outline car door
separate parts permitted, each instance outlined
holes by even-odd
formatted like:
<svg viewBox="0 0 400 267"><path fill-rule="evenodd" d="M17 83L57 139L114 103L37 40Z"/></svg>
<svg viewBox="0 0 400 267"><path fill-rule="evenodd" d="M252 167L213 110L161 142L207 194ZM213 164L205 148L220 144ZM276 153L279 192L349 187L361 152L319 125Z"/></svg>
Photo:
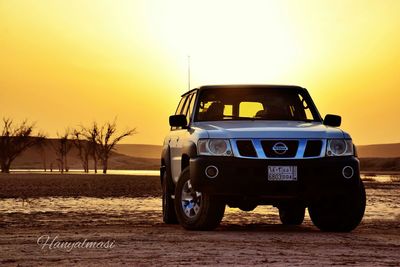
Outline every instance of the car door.
<svg viewBox="0 0 400 267"><path fill-rule="evenodd" d="M178 180L181 170L181 162L183 146L189 134L188 129L180 127L173 130L173 135L171 138L170 145L171 165L171 169L172 177L175 182ZM177 114L183 114L186 116L188 124L190 124L191 116L194 104L195 98L195 94L193 93L186 96L185 103L182 108Z"/></svg>
<svg viewBox="0 0 400 267"><path fill-rule="evenodd" d="M171 168L171 172L173 180L176 181L179 176L180 172L180 163L181 157L179 145L178 143L180 138L180 134L184 131L187 131L181 127L171 127L171 130L169 142L170 154ZM188 105L189 95L186 95L182 97L177 109L174 115L185 114L185 110L186 110Z"/></svg>

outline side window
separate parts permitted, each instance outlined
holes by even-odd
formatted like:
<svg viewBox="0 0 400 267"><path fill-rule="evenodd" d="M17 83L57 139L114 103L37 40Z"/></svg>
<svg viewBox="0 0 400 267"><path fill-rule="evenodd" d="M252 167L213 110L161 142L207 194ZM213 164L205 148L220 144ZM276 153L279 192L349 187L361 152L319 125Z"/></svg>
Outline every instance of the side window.
<svg viewBox="0 0 400 267"><path fill-rule="evenodd" d="M183 114L182 113L182 111L187 97L182 97L176 110L175 115Z"/></svg>
<svg viewBox="0 0 400 267"><path fill-rule="evenodd" d="M186 109L185 111L185 109L187 106L187 102L188 96L184 96L186 97L182 97L177 108L177 109L175 113L175 115L184 114L185 114ZM171 130L174 130L181 129L181 127L171 127Z"/></svg>
<svg viewBox="0 0 400 267"><path fill-rule="evenodd" d="M187 112L189 104L191 97L191 95L188 95L184 98L186 98L186 100L184 105L180 114L185 115L187 115Z"/></svg>
<svg viewBox="0 0 400 267"><path fill-rule="evenodd" d="M193 93L191 96L191 97L188 108L187 115L187 121L189 124L190 120L190 119L192 115L194 107L196 97L196 93Z"/></svg>
<svg viewBox="0 0 400 267"><path fill-rule="evenodd" d="M259 102L241 102L239 105L239 116L242 117L255 117L258 112L264 110L263 104Z"/></svg>
<svg viewBox="0 0 400 267"><path fill-rule="evenodd" d="M188 118L188 113L189 113L188 111L189 107L192 97L192 95L188 95L187 98L187 100L184 107L182 114L187 116L186 117L187 122L189 121Z"/></svg>

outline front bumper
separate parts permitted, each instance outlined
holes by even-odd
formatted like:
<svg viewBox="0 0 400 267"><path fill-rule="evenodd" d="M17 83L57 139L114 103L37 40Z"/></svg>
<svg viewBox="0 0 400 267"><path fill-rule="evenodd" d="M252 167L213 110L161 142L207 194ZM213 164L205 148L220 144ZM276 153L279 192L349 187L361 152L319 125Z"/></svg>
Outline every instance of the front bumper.
<svg viewBox="0 0 400 267"><path fill-rule="evenodd" d="M309 200L323 197L329 195L337 195L350 193L360 184L359 165L358 159L352 156L348 157L330 157L314 159L273 160L259 159L247 159L231 157L224 157L202 156L190 160L190 173L192 186L197 191L205 192L213 195L240 196L272 199L289 198L300 198L305 200ZM268 181L268 165L275 166L297 166L297 181ZM210 165L216 166L220 172L216 177L211 179L206 176L205 169ZM342 173L344 167L351 166L355 172L352 178L345 178Z"/></svg>

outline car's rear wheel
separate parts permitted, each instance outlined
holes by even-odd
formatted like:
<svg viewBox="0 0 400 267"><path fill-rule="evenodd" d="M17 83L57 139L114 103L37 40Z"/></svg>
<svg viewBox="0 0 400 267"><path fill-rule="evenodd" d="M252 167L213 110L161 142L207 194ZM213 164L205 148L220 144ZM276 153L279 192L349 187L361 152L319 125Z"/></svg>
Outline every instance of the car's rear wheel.
<svg viewBox="0 0 400 267"><path fill-rule="evenodd" d="M362 219L365 211L366 203L366 198L365 189L361 180L359 186L350 194L334 197L321 199L317 202L311 203L308 208L310 217L316 227L323 231L340 232L350 232L358 226Z"/></svg>
<svg viewBox="0 0 400 267"><path fill-rule="evenodd" d="M164 223L169 224L177 224L178 222L175 210L174 203L174 199L172 199L172 196L170 188L171 188L170 184L168 182L167 176L166 172L164 172L162 180L162 188L163 192L162 197L162 209L163 219Z"/></svg>
<svg viewBox="0 0 400 267"><path fill-rule="evenodd" d="M225 209L225 203L218 197L195 191L192 187L190 181L190 175L189 168L185 168L180 175L175 192L175 208L178 221L185 229L192 230L211 230L217 227L220 223L223 217Z"/></svg>
<svg viewBox="0 0 400 267"><path fill-rule="evenodd" d="M304 219L305 213L305 208L303 205L293 204L292 205L288 205L280 206L279 209L279 214L282 224L287 225L298 225L302 224Z"/></svg>

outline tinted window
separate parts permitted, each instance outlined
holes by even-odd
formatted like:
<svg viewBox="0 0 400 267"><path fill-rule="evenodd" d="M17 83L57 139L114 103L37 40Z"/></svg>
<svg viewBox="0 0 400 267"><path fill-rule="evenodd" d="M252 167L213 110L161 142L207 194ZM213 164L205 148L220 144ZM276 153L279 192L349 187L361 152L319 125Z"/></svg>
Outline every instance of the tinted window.
<svg viewBox="0 0 400 267"><path fill-rule="evenodd" d="M183 96L180 101L176 110L175 115L184 114L186 114L186 110L188 103L188 96ZM171 127L171 130L174 130L181 129L181 127Z"/></svg>
<svg viewBox="0 0 400 267"><path fill-rule="evenodd" d="M196 97L196 93L193 93L191 96L191 97L188 108L187 115L187 121L189 124L192 115L195 102Z"/></svg>
<svg viewBox="0 0 400 267"><path fill-rule="evenodd" d="M231 120L241 120L245 119L258 120L279 120L302 121L320 121L320 118L307 92L299 89L253 88L242 88L238 89L208 89L201 91L199 98L199 103L197 109L196 121Z"/></svg>
<svg viewBox="0 0 400 267"><path fill-rule="evenodd" d="M258 102L240 102L239 107L239 116L242 117L252 117L256 115L258 111L263 110L264 108L262 103Z"/></svg>
<svg viewBox="0 0 400 267"><path fill-rule="evenodd" d="M184 97L182 97L180 101L176 110L175 115L182 114L183 114L183 111L182 113L184 105L187 98L187 96Z"/></svg>

